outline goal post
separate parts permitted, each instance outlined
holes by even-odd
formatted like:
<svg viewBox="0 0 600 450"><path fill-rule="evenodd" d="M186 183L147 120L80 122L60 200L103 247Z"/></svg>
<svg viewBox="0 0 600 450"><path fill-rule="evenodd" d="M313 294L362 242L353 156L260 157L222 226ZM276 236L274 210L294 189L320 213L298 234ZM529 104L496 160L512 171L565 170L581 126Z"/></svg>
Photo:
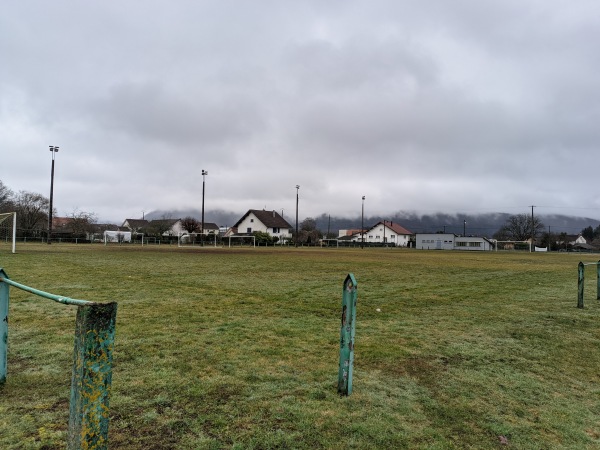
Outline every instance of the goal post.
<svg viewBox="0 0 600 450"><path fill-rule="evenodd" d="M8 213L0 213L0 237L7 242L10 236L12 243L12 253L16 253L16 218L17 220L16 212L10 212ZM10 219L12 215L12 228L11 223Z"/></svg>

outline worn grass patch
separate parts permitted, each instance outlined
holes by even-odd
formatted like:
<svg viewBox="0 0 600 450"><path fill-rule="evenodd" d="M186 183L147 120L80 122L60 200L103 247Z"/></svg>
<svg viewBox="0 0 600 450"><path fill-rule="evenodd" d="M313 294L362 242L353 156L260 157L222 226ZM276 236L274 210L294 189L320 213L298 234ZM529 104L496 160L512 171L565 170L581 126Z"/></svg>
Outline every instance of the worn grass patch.
<svg viewBox="0 0 600 450"><path fill-rule="evenodd" d="M15 256L0 248L0 264L13 280L49 292L86 300L118 302L109 447L122 449L413 448L591 448L600 446L600 306L596 298L595 272L588 270L585 310L577 309L577 263L583 255L557 254L438 252L391 249L178 249L174 247L113 247L78 245L20 245ZM8 379L0 391L0 448L65 448L75 310L11 288ZM354 392L346 399L336 393L342 282L349 271L354 273L359 284Z"/></svg>

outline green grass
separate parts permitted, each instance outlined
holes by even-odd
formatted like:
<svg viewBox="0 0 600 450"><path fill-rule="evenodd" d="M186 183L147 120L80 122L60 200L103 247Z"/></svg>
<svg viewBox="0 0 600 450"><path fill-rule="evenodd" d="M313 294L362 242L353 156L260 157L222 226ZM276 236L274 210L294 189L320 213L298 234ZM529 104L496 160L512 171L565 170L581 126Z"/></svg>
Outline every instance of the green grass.
<svg viewBox="0 0 600 450"><path fill-rule="evenodd" d="M418 251L394 249L179 249L173 246L146 247L20 244L15 255L0 245L0 264L13 280L52 293L88 300L118 302L109 441L112 449L410 448L600 448L600 302L596 301L595 267L586 268L586 308L577 310L577 262L596 262L592 255ZM75 309L11 288L8 373L7 383L0 389L0 449L64 449L67 425ZM353 394L347 398L336 394L342 283L348 272L354 272L359 286Z"/></svg>

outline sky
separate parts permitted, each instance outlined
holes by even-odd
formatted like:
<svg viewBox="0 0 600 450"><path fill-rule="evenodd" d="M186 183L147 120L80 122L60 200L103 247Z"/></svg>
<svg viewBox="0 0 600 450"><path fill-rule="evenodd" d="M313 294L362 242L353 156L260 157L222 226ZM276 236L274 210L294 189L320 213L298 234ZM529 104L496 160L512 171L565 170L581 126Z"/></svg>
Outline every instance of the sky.
<svg viewBox="0 0 600 450"><path fill-rule="evenodd" d="M421 2L400 0L208 1L203 0L94 2L35 0L3 3L0 26L0 180L14 191L30 191L50 195L51 145L60 147L55 160L54 205L59 215L92 211L100 221L120 222L156 211L201 210L205 169L205 209L244 213L249 209L283 210L287 217L294 215L298 193L300 218L325 214L352 218L364 212L370 216L409 211L420 213L528 213L534 204L537 214L564 214L600 219L600 194L598 184L600 128L600 3L596 0L432 0Z"/></svg>

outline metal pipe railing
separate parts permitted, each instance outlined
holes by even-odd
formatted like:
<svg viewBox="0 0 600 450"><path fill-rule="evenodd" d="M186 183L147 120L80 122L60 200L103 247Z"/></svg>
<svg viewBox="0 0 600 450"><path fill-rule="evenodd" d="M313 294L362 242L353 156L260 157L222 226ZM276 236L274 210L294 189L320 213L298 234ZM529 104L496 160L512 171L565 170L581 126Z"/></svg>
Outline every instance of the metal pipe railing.
<svg viewBox="0 0 600 450"><path fill-rule="evenodd" d="M51 294L10 280L4 270L0 268L0 385L6 383L7 367L8 321L9 303L9 285L25 291L63 304L77 306L75 333L74 354L70 400L67 449L87 448L92 449L106 449L108 445L109 403L112 379L112 355L114 344L117 302L99 303Z"/></svg>

